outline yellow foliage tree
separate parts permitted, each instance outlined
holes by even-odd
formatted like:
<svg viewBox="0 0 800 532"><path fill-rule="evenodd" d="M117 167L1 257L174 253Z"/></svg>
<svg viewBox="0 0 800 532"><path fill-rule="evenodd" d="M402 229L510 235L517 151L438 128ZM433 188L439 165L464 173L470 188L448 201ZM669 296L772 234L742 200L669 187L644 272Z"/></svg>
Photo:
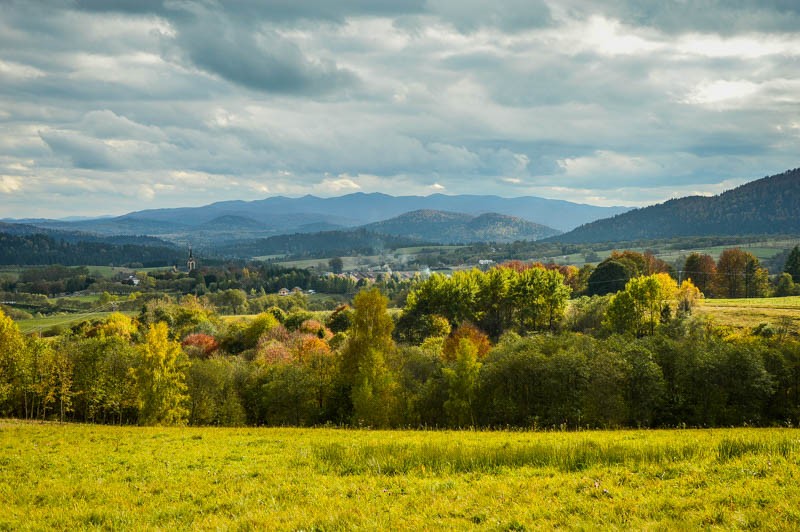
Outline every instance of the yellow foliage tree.
<svg viewBox="0 0 800 532"><path fill-rule="evenodd" d="M136 372L136 381L139 394L140 424L147 425L179 425L185 423L188 413L185 404L187 400L184 368L187 364L188 360L179 343L170 339L167 324L162 322L150 325L145 340L139 350L140 360Z"/></svg>

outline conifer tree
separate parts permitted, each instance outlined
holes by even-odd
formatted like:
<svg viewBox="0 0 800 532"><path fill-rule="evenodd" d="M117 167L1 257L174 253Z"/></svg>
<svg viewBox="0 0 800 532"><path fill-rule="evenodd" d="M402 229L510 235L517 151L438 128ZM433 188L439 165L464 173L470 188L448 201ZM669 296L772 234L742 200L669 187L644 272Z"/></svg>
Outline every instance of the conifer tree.
<svg viewBox="0 0 800 532"><path fill-rule="evenodd" d="M783 271L790 274L794 283L800 283L800 246L795 246L792 250L789 255L785 264Z"/></svg>

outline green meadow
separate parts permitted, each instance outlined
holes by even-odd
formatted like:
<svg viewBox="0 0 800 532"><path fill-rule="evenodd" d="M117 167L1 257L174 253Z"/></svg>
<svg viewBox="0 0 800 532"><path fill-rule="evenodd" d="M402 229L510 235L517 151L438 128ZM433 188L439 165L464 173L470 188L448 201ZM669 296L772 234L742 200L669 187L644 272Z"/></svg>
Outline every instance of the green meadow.
<svg viewBox="0 0 800 532"><path fill-rule="evenodd" d="M776 325L784 321L791 323L795 327L800 326L800 296L793 296L789 297L756 298L748 299L706 299L696 309L697 313L706 316L717 325L729 327L735 329L754 328L764 324Z"/></svg>
<svg viewBox="0 0 800 532"><path fill-rule="evenodd" d="M381 431L328 429L234 428L144 428L0 421L0 530L147 529L334 530L347 529L467 529L512 530L567 528L594 529L622 528L651 529L743 528L798 529L800 518L800 433L795 429L747 429L565 432Z"/></svg>

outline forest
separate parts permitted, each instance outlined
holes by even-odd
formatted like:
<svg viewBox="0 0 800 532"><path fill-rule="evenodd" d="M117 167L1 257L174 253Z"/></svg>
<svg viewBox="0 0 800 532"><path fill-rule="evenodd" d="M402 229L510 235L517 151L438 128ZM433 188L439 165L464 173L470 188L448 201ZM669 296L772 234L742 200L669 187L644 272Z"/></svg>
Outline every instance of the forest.
<svg viewBox="0 0 800 532"><path fill-rule="evenodd" d="M462 270L450 276L435 274L409 285L401 310L391 309L380 284L362 288L351 302L326 313L305 310L300 297L292 304L265 306L266 302L293 301L228 289L215 294L152 298L140 301L138 310L83 322L49 337L22 334L8 315L0 314L0 416L113 424L314 426L543 428L729 426L734 425L796 425L800 420L800 342L791 319L750 330L730 330L695 312L703 298L702 285L709 291L749 290L759 277L757 267L742 250L732 250L711 266L702 256L692 258L710 277L695 282L686 276L680 282L648 255L624 251L608 258L631 275L617 291L588 295L593 273L581 281L581 270L514 261L488 270ZM248 317L222 316L218 310L230 304L239 314L261 298ZM792 266L800 254L796 247L787 263L789 289L795 290ZM237 292L243 298L226 300Z"/></svg>

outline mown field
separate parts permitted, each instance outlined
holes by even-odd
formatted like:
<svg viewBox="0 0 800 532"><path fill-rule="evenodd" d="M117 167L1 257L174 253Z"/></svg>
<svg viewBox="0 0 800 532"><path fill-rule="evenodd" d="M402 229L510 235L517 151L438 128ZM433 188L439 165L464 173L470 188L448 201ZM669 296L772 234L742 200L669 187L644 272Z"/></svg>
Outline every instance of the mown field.
<svg viewBox="0 0 800 532"><path fill-rule="evenodd" d="M87 320L102 319L107 317L113 312L109 311L86 312L75 314L63 314L19 320L17 322L21 332L25 333L40 332L55 327L60 327L67 328ZM122 313L132 316L137 314L136 312L126 311L122 311Z"/></svg>
<svg viewBox="0 0 800 532"><path fill-rule="evenodd" d="M738 299L706 299L697 308L695 312L706 316L716 324L734 328L753 328L765 323L772 325L777 325L783 320L790 320L796 328L800 328L800 296L793 297Z"/></svg>
<svg viewBox="0 0 800 532"><path fill-rule="evenodd" d="M798 529L800 520L800 433L795 429L756 429L542 433L512 432L436 432L299 429L131 428L0 421L0 529L259 529L471 529L510 530L568 528L651 528L655 529L740 528Z"/></svg>

